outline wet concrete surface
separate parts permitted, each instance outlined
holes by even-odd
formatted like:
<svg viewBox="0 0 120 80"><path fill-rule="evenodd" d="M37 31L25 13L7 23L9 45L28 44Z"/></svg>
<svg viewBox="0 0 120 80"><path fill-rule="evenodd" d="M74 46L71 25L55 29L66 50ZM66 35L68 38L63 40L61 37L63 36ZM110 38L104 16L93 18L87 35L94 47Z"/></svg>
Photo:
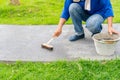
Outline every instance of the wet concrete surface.
<svg viewBox="0 0 120 80"><path fill-rule="evenodd" d="M68 60L85 59L96 60L115 59L116 57L120 57L120 41L117 43L116 48L114 55L106 56L102 56L98 54L97 53L95 49L94 42L91 37L91 33L83 26L85 30L85 38L74 42L70 42L68 39L70 36L74 34L73 25L65 25L63 28L63 33L57 38L51 42L51 46L52 44L54 47L53 51L50 51L41 47L42 42L43 43L46 43L51 37L53 33L57 27L57 25L19 25L0 25L0 61L51 61L64 60ZM120 31L120 24L114 24L113 26L116 30ZM107 32L107 24L105 24L104 23L102 32Z"/></svg>

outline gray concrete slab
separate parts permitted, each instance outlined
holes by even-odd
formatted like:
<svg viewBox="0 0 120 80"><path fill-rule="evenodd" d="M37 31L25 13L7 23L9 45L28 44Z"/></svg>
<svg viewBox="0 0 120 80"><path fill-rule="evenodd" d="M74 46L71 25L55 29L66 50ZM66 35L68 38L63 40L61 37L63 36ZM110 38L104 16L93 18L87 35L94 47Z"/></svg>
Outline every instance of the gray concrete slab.
<svg viewBox="0 0 120 80"><path fill-rule="evenodd" d="M74 25L65 25L63 28L63 32L61 36L57 38L51 43L54 47L54 49L55 50L51 51L41 48L41 44L47 42L51 37L57 26L58 25L33 25L35 26L29 25L24 25L26 26L20 25L0 25L0 60L3 61L41 61L49 61L64 60L68 60L85 59L98 60L109 59L113 59L117 57L120 57L120 42L117 43L116 48L115 54L110 56L102 56L97 54L95 48L94 43L91 37L90 38L91 33L87 31L86 27L85 29L85 34L86 38L75 42L69 42L68 40L69 36L73 34L74 33L73 26ZM116 30L120 31L120 24L115 24L113 25ZM107 32L107 26L105 23L103 26L103 31L101 32Z"/></svg>

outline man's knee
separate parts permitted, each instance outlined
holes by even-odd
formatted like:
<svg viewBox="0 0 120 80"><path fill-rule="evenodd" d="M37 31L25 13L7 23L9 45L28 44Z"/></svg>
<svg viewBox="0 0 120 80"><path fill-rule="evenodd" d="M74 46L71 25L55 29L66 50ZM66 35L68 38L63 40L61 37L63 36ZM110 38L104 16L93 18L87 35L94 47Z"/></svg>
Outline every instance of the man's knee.
<svg viewBox="0 0 120 80"><path fill-rule="evenodd" d="M80 5L76 3L72 3L69 7L69 13L73 13L77 11L78 11L78 8L80 10L81 9Z"/></svg>
<svg viewBox="0 0 120 80"><path fill-rule="evenodd" d="M101 24L103 23L99 24L95 22L97 21L88 21L90 22L86 22L86 26L89 31L93 33L96 33L101 32L102 28Z"/></svg>
<svg viewBox="0 0 120 80"><path fill-rule="evenodd" d="M102 18L103 17L97 14L94 15L89 18L88 19L86 22L86 27L89 29L95 29L103 23L104 19Z"/></svg>
<svg viewBox="0 0 120 80"><path fill-rule="evenodd" d="M91 28L95 26L96 26L95 21L91 20L92 21L88 20L86 22L86 26L87 28Z"/></svg>
<svg viewBox="0 0 120 80"><path fill-rule="evenodd" d="M86 22L86 25L88 26L92 26L101 25L99 24L103 23L104 20L102 16L98 14L93 14L95 15L90 16Z"/></svg>

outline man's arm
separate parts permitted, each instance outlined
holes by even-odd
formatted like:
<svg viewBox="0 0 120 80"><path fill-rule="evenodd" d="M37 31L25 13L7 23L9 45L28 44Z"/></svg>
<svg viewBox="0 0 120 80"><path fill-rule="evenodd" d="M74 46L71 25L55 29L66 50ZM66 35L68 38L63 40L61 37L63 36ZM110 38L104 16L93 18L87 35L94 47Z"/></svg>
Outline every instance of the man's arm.
<svg viewBox="0 0 120 80"><path fill-rule="evenodd" d="M57 29L56 30L53 35L53 37L57 37L61 35L60 34L62 33L62 28L66 21L66 19L62 18L60 18Z"/></svg>
<svg viewBox="0 0 120 80"><path fill-rule="evenodd" d="M110 35L115 34L120 34L119 32L113 29L112 25L113 17L109 17L107 18L108 24L108 32Z"/></svg>
<svg viewBox="0 0 120 80"><path fill-rule="evenodd" d="M60 34L62 33L62 28L65 23L69 18L70 16L69 12L69 8L70 4L74 1L72 0L65 0L64 7L63 11L62 12L61 17L59 21L58 26L56 30L53 35L53 37L57 37L61 35Z"/></svg>

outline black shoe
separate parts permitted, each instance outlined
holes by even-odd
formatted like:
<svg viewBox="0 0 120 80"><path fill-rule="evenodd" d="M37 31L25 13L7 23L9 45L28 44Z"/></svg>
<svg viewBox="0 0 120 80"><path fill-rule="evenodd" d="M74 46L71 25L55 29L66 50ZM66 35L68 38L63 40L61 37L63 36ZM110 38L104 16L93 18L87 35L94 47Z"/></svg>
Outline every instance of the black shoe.
<svg viewBox="0 0 120 80"><path fill-rule="evenodd" d="M94 33L90 36L92 37L96 34L101 33L99 32L95 33Z"/></svg>
<svg viewBox="0 0 120 80"><path fill-rule="evenodd" d="M82 39L86 36L83 34L81 35L74 35L69 38L69 41L75 41L81 39Z"/></svg>

